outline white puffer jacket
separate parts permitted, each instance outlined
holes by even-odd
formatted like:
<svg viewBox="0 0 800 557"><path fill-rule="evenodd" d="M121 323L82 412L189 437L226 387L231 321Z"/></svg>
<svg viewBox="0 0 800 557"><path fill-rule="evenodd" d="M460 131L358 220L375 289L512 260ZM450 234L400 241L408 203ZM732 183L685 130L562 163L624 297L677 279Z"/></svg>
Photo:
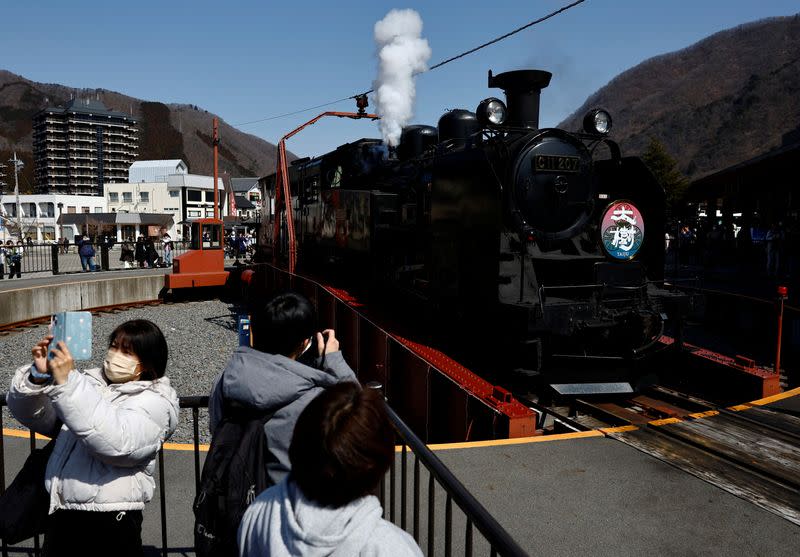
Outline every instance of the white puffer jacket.
<svg viewBox="0 0 800 557"><path fill-rule="evenodd" d="M59 509L98 511L141 510L152 498L155 487L153 476L156 456L162 442L169 438L176 429L179 409L178 398L167 377L152 381L135 381L119 384L107 384L99 368L88 369L83 372L73 371L63 385L36 385L29 380L30 363L15 372L8 398L9 408L16 419L34 431L51 436L56 433L59 421L63 423L53 452L47 464L45 483L50 495L50 514Z"/></svg>

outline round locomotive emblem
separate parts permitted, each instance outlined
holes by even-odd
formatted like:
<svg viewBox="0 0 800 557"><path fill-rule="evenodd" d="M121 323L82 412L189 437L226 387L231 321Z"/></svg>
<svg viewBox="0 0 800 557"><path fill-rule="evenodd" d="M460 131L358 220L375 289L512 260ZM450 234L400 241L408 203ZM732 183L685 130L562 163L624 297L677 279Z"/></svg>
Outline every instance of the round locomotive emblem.
<svg viewBox="0 0 800 557"><path fill-rule="evenodd" d="M601 224L602 244L608 255L616 259L624 260L633 258L641 247L644 237L644 222L641 214L637 207L628 201L616 201L605 210Z"/></svg>

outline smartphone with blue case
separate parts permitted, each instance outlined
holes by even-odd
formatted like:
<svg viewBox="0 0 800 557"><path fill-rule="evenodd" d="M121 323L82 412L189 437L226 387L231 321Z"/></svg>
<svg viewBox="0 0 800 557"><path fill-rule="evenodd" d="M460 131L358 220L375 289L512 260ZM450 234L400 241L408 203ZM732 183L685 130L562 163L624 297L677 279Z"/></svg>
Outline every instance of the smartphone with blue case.
<svg viewBox="0 0 800 557"><path fill-rule="evenodd" d="M241 317L238 322L239 346L251 346L250 321L249 317Z"/></svg>
<svg viewBox="0 0 800 557"><path fill-rule="evenodd" d="M61 312L53 315L51 319L51 333L54 337L51 342L50 347L55 347L60 340L65 343L74 360L89 360L92 356L92 316L90 312ZM53 359L53 352L48 352L48 358Z"/></svg>

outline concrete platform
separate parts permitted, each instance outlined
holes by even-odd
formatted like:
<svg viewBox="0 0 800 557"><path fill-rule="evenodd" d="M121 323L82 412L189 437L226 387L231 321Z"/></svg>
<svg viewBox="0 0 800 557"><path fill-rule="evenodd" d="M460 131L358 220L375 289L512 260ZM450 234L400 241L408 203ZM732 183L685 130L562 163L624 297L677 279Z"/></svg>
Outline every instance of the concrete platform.
<svg viewBox="0 0 800 557"><path fill-rule="evenodd" d="M169 554L180 556L193 556L193 532L194 518L191 510L195 492L194 477L194 460L192 451L176 450L167 450L164 454L165 464L167 535ZM145 548L144 555L150 557L160 556L162 544L160 514L160 498L158 488L158 475L156 475L156 490L154 499L146 507L143 513L142 540ZM29 452L29 439L16 436L4 435L5 476L6 486L11 482L22 465ZM9 555L33 555L33 540L27 540L9 548ZM45 442L39 440L39 446L43 446Z"/></svg>
<svg viewBox="0 0 800 557"><path fill-rule="evenodd" d="M6 280L0 281L0 324L6 324L29 320L49 315L59 311L75 311L111 305L157 300L161 295L164 287L164 276L170 269L145 269L126 271L82 273L71 275L60 275L37 278Z"/></svg>
<svg viewBox="0 0 800 557"><path fill-rule="evenodd" d="M460 448L436 448L435 453L529 554L636 556L645 554L662 555L731 555L745 548L750 555L800 555L800 529L792 523L644 453L607 437L591 434L560 439L556 436L529 442L507 441L499 445L461 444ZM167 492L168 544L170 555L191 555L193 518L191 508L194 492L194 467L192 451L165 450L165 463ZM161 545L159 492L144 512L143 541L147 548L146 555L159 555ZM6 482L10 482L28 452L28 438L5 436ZM420 480L420 544L424 551L427 545L427 474L423 468ZM436 554L443 554L444 492L437 486L435 506ZM453 554L463 554L465 518L454 505L453 520ZM407 529L412 529L412 459L409 455ZM400 458L398 454L395 507L399 524ZM487 547L477 530L474 535L475 554L484 554ZM31 540L13 549L32 548ZM389 480L385 492L388 517Z"/></svg>
<svg viewBox="0 0 800 557"><path fill-rule="evenodd" d="M532 554L555 555L728 555L740 553L744 547L749 555L800 555L800 528L791 523L644 453L603 436L568 440L437 451L438 456L523 547Z"/></svg>

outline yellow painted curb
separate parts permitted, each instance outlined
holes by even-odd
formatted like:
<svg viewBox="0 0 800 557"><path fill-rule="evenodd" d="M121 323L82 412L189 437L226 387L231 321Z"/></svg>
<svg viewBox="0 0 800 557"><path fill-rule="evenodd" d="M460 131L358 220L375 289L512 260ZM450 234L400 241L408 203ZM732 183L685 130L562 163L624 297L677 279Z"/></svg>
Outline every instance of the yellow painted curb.
<svg viewBox="0 0 800 557"><path fill-rule="evenodd" d="M795 396L800 395L800 387L787 391L751 402L750 401L749 405L754 405L759 406L764 405L786 399Z"/></svg>
<svg viewBox="0 0 800 557"><path fill-rule="evenodd" d="M508 439L450 443L431 444L427 447L434 451L460 449L505 446L554 441L559 441L575 439L601 437L608 434L628 432L638 430L639 426L630 425L608 428L601 428L589 431ZM788 391L754 401L727 408L733 411L744 411L750 408L767 404L800 395L800 387ZM194 451L194 443L178 443L168 442L163 445L164 450L187 451ZM9 428L3 428L3 435L14 437L29 438L29 431ZM648 425L659 426L680 423L685 421L676 417L650 421ZM702 419L718 415L719 411L712 410L687 415L694 419ZM210 445L206 444L199 444L199 451L208 452ZM36 440L47 440L50 438L36 433ZM395 452L402 452L402 446L395 446Z"/></svg>
<svg viewBox="0 0 800 557"><path fill-rule="evenodd" d="M7 436L25 438L30 438L30 430L23 430L8 428L2 428L3 435ZM46 436L37 433L34 437L38 440L50 440L50 438Z"/></svg>
<svg viewBox="0 0 800 557"><path fill-rule="evenodd" d="M602 437L603 433L598 430L590 431L538 436L519 438L453 443L431 444L427 447L433 451L440 450L445 450L502 446L526 444L541 442L555 441L584 438L597 437Z"/></svg>

